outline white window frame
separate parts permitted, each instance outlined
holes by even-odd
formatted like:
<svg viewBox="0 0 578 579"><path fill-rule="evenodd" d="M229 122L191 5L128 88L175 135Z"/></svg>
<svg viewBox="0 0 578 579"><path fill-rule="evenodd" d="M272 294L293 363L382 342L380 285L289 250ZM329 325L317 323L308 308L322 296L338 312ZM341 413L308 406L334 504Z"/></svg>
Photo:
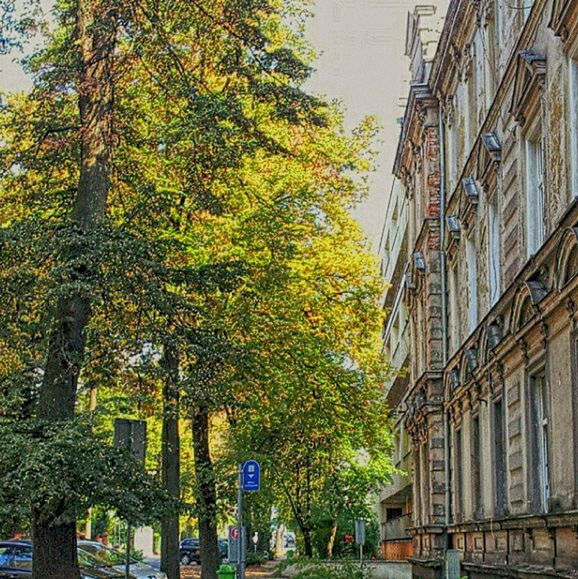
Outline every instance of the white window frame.
<svg viewBox="0 0 578 579"><path fill-rule="evenodd" d="M500 263L501 259L500 242L500 227L499 206L496 202L496 193L493 199L488 202L488 249L489 291L490 307L494 306L499 299L501 291L501 278Z"/></svg>
<svg viewBox="0 0 578 579"><path fill-rule="evenodd" d="M548 404L547 398L548 394L548 389L546 381L545 372L543 371L533 375L532 380L533 395L536 406L536 419L537 437L539 461L537 472L540 495L540 505L544 513L548 508L548 501L550 497L550 476L549 453L549 427Z"/></svg>
<svg viewBox="0 0 578 579"><path fill-rule="evenodd" d="M470 335L476 328L478 324L478 290L477 286L478 280L478 270L476 246L472 235L466 239L466 253L468 292L468 331Z"/></svg>
<svg viewBox="0 0 578 579"><path fill-rule="evenodd" d="M523 12L524 23L526 22L531 12L532 8L534 4L534 0L520 0L521 4L522 14Z"/></svg>
<svg viewBox="0 0 578 579"><path fill-rule="evenodd" d="M458 265L456 261L455 263L450 263L449 270L449 301L449 310L451 346L451 352L452 354L456 352L459 346L460 336L460 332L458 311L459 307L458 302L458 288L459 284L458 277Z"/></svg>
<svg viewBox="0 0 578 579"><path fill-rule="evenodd" d="M569 58L568 64L569 70L569 97L570 129L569 133L570 139L570 199L572 200L578 197L578 60L575 58Z"/></svg>
<svg viewBox="0 0 578 579"><path fill-rule="evenodd" d="M541 124L538 124L536 128L526 136L524 141L525 167L526 178L525 182L526 200L525 214L526 228L526 253L528 258L537 253L544 241L545 237L544 211L545 191L544 158Z"/></svg>

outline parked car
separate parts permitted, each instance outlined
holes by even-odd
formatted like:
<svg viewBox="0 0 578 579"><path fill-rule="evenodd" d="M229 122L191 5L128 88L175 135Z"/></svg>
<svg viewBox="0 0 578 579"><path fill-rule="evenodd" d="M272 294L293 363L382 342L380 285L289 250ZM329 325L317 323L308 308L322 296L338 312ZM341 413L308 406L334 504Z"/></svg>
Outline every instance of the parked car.
<svg viewBox="0 0 578 579"><path fill-rule="evenodd" d="M124 573L125 567L125 555L107 546L95 541L83 540L78 540L78 548L103 561L107 565L113 567L120 572ZM131 558L130 569L131 576L140 579L167 579L166 574L156 569L151 566Z"/></svg>
<svg viewBox="0 0 578 579"><path fill-rule="evenodd" d="M197 538L185 538L180 543L180 560L182 565L200 564L200 540ZM219 539L218 546L221 561L228 559L228 541L225 539Z"/></svg>
<svg viewBox="0 0 578 579"><path fill-rule="evenodd" d="M180 561L182 565L189 565L193 563L200 564L200 540L197 538L187 538L180 541Z"/></svg>
<svg viewBox="0 0 578 579"><path fill-rule="evenodd" d="M11 579L28 578L32 576L32 543L29 541L6 541L0 543L0 579ZM125 575L112 567L108 566L101 560L80 549L78 549L78 556L81 572L81 579L123 579Z"/></svg>

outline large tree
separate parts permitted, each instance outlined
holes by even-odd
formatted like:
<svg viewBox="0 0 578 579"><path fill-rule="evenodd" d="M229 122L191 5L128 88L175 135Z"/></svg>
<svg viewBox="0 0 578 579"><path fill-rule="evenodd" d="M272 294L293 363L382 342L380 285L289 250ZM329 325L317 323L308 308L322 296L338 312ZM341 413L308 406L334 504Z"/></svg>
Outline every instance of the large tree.
<svg viewBox="0 0 578 579"><path fill-rule="evenodd" d="M203 533L207 578L216 565L216 518L219 480L214 474L209 432L210 417L225 410L243 445L235 458L257 452L271 472L279 502L305 496L300 486L285 492L280 474L295 459L308 466L303 472L329 478L327 455L341 466L364 450L371 454L383 448L374 419L384 408L378 391L378 273L347 210L358 201L363 187L349 175L368 168L365 152L372 132L367 124L349 138L341 131L341 116L301 90L309 71L298 27L285 19L302 15L300 4L268 0L156 1L62 0L56 4L56 28L46 48L30 61L36 84L30 96L10 98L0 117L1 136L6 145L0 159L3 246L0 295L2 395L11 401L15 420L41 421L48 434L68 423L73 433L78 415L77 391L85 384L107 388L111 381L130 398L134 385L126 373L148 374L153 387L162 387L164 410L163 480L173 496L178 494L178 411L183 408L194 423L197 511ZM54 489L49 498L34 494L35 577L73 577L78 575L74 545L77 504ZM163 564L172 579L179 577L174 555L178 530L174 513L163 513ZM308 505L293 510L293 516L308 519ZM299 436L289 438L282 425L293 425ZM96 495L79 502L85 508Z"/></svg>

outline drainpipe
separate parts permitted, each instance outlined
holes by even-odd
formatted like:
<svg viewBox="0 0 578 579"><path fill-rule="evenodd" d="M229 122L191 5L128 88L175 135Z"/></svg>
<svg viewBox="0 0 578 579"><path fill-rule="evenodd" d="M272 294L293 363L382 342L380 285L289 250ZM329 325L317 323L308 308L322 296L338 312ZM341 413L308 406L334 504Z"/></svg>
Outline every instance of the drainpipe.
<svg viewBox="0 0 578 579"><path fill-rule="evenodd" d="M445 141L445 128L441 100L438 109L440 152L440 211L439 215L440 225L440 255L441 289L442 335L442 361L444 372L448 361L448 316L447 293L447 275L445 245L446 184ZM450 464L450 435L449 414L447 406L449 399L448 389L444 385L444 459L445 481L445 520L446 530L450 523L451 497L450 487L451 483ZM446 534L449 548L449 536Z"/></svg>

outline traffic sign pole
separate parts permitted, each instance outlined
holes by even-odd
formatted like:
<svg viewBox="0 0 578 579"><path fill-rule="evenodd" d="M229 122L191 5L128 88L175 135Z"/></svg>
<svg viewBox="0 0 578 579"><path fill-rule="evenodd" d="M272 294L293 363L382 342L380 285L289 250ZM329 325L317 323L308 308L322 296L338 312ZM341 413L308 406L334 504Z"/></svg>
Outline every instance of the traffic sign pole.
<svg viewBox="0 0 578 579"><path fill-rule="evenodd" d="M245 579L244 558L244 550L243 546L244 542L243 521L243 463L238 463L238 490L237 509L237 513L239 536L237 547L238 547L237 568L237 579Z"/></svg>

